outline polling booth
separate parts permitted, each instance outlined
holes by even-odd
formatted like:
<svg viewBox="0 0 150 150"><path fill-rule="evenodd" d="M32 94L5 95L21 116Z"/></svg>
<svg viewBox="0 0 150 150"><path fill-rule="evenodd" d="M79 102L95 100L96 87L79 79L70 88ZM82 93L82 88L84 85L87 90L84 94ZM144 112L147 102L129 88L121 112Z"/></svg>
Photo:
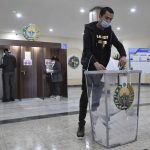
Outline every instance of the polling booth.
<svg viewBox="0 0 150 150"><path fill-rule="evenodd" d="M3 50L4 48L8 48L16 58L17 60L17 64L15 76L15 99L32 98L37 98L49 97L51 94L52 88L51 84L49 80L49 76L47 76L46 72L49 61L52 56L57 56L61 62L63 81L62 80L61 96L66 97L68 97L67 82L67 51L66 47L62 47L62 43L55 43L47 42L33 41L13 40L0 39L0 59L3 55ZM3 93L1 89L0 92L0 98L2 98ZM2 80L0 77L0 87L2 87ZM2 74L2 70L0 70L0 74Z"/></svg>
<svg viewBox="0 0 150 150"><path fill-rule="evenodd" d="M137 140L138 124L139 111L140 91L140 86L141 70L134 70L130 71L124 70L113 71L109 70L100 71L85 71L87 89L89 104L90 114L91 120L91 124L93 139L98 143L108 148L132 142ZM136 81L132 82L132 76L136 77Z"/></svg>

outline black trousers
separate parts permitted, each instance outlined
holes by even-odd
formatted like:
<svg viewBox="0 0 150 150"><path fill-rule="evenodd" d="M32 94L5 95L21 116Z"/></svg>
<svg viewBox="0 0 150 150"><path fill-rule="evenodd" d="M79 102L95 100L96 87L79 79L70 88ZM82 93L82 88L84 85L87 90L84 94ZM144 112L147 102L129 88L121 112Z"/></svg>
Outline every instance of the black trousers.
<svg viewBox="0 0 150 150"><path fill-rule="evenodd" d="M15 72L3 72L2 76L3 80L3 99L8 99L13 98L14 100L15 96L15 81L14 83L15 76Z"/></svg>
<svg viewBox="0 0 150 150"><path fill-rule="evenodd" d="M86 122L85 120L87 112L88 100L88 96L89 98L91 91L92 93L92 101L91 108L90 106L91 111L95 111L99 105L101 96L102 95L102 91L104 86L104 84L105 83L101 82L102 75L97 75L93 77L94 76L88 76L87 84L88 86L88 91L87 93L86 80L84 73L83 71L82 76L82 91L80 99L79 108L79 126L82 127L84 126Z"/></svg>
<svg viewBox="0 0 150 150"><path fill-rule="evenodd" d="M59 96L60 96L61 92L60 90L61 86L61 82L52 82L52 95Z"/></svg>

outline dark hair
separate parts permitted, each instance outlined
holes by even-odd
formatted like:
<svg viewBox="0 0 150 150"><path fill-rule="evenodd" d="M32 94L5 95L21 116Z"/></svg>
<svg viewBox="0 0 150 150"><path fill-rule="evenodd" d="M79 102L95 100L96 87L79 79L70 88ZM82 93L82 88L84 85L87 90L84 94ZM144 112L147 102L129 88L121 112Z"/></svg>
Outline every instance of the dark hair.
<svg viewBox="0 0 150 150"><path fill-rule="evenodd" d="M58 61L60 60L56 57L58 56L52 56L51 60L55 60Z"/></svg>
<svg viewBox="0 0 150 150"><path fill-rule="evenodd" d="M103 7L100 12L100 15L103 16L106 12L107 11L110 13L114 14L114 12L112 8L108 7Z"/></svg>
<svg viewBox="0 0 150 150"><path fill-rule="evenodd" d="M6 48L2 50L5 52L3 53L8 52L10 51Z"/></svg>

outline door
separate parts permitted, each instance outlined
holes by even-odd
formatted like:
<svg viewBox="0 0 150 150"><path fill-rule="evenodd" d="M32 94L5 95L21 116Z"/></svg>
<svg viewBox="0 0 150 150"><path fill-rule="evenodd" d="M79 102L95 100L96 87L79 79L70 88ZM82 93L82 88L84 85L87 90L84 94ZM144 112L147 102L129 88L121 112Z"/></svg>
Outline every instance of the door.
<svg viewBox="0 0 150 150"><path fill-rule="evenodd" d="M20 77L20 97L23 98L33 98L35 94L34 86L33 86L35 82L36 78L36 77L32 76L34 75L34 66L35 68L33 61L34 55L33 57L34 53L34 49L32 47L22 46L21 47L21 56Z"/></svg>
<svg viewBox="0 0 150 150"><path fill-rule="evenodd" d="M35 47L21 46L21 55L20 78L20 97L23 98L31 98L42 97L42 77L43 69L42 71L43 65L43 51L42 47Z"/></svg>

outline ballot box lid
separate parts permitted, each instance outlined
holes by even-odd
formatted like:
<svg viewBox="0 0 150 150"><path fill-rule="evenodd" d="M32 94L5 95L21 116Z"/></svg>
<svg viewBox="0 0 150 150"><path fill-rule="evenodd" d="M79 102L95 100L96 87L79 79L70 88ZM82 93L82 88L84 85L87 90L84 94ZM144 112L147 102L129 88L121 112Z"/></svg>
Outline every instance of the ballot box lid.
<svg viewBox="0 0 150 150"><path fill-rule="evenodd" d="M84 71L85 75L92 74L126 74L139 73L139 74L143 72L140 70L114 70L116 71L110 70L100 70L98 71Z"/></svg>

